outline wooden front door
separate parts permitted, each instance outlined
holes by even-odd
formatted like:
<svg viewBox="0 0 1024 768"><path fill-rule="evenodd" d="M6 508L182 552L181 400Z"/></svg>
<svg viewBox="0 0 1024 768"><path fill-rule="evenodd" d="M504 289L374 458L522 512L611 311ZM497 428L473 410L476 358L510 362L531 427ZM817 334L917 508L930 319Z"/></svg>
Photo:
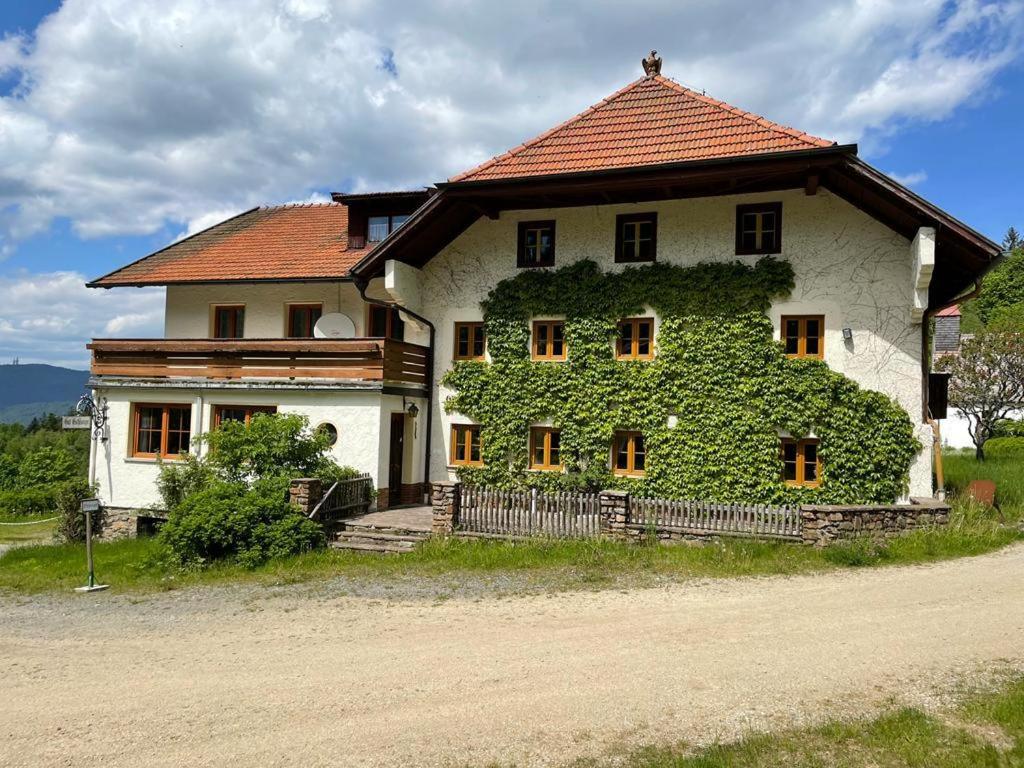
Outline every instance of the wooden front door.
<svg viewBox="0 0 1024 768"><path fill-rule="evenodd" d="M405 426L405 413L393 413L391 416L389 458L388 463L388 507L400 505L403 472L404 442Z"/></svg>

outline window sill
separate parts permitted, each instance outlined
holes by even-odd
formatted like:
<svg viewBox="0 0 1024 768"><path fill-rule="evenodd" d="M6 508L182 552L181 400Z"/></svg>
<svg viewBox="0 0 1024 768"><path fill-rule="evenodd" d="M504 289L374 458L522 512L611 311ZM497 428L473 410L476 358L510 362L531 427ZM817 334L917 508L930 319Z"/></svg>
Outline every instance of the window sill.
<svg viewBox="0 0 1024 768"><path fill-rule="evenodd" d="M124 458L124 463L148 464L169 463L180 463L184 461L184 459L178 458L162 458L139 456L129 456Z"/></svg>

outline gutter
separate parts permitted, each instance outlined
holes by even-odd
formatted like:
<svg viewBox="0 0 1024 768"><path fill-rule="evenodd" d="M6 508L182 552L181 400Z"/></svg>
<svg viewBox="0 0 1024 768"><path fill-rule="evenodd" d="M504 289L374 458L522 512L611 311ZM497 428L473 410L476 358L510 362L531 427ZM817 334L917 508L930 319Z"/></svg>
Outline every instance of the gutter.
<svg viewBox="0 0 1024 768"><path fill-rule="evenodd" d="M434 355L436 330L434 324L426 318L394 301L389 302L371 298L366 295L369 280L360 275L353 274L353 281L363 301L369 304L397 309L411 317L428 328L429 334L426 380L425 384L426 392L426 419L425 452L423 466L423 484L425 493L430 483L430 468L434 388Z"/></svg>

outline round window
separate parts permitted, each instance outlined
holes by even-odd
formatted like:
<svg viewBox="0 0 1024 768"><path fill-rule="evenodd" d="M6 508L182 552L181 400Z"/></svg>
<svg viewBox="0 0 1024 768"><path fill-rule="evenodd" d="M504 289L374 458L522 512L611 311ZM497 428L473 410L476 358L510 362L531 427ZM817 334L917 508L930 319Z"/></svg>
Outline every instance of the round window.
<svg viewBox="0 0 1024 768"><path fill-rule="evenodd" d="M338 430L335 425L328 423L324 423L317 426L317 431L326 435L328 439L328 445L333 446L337 443L338 437Z"/></svg>

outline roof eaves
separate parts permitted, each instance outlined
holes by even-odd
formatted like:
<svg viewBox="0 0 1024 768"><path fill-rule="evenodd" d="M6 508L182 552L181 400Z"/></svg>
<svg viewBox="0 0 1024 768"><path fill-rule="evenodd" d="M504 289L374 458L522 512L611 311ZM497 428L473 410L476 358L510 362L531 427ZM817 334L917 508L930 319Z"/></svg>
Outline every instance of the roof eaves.
<svg viewBox="0 0 1024 768"><path fill-rule="evenodd" d="M150 258L195 238L229 222L254 213L262 209L258 206L239 213L222 221L194 233L182 239L169 244L153 252L100 277L86 283L87 288L108 288L135 285L131 283L115 283L111 285L103 285L104 281ZM161 285L165 283L143 283L142 285Z"/></svg>

